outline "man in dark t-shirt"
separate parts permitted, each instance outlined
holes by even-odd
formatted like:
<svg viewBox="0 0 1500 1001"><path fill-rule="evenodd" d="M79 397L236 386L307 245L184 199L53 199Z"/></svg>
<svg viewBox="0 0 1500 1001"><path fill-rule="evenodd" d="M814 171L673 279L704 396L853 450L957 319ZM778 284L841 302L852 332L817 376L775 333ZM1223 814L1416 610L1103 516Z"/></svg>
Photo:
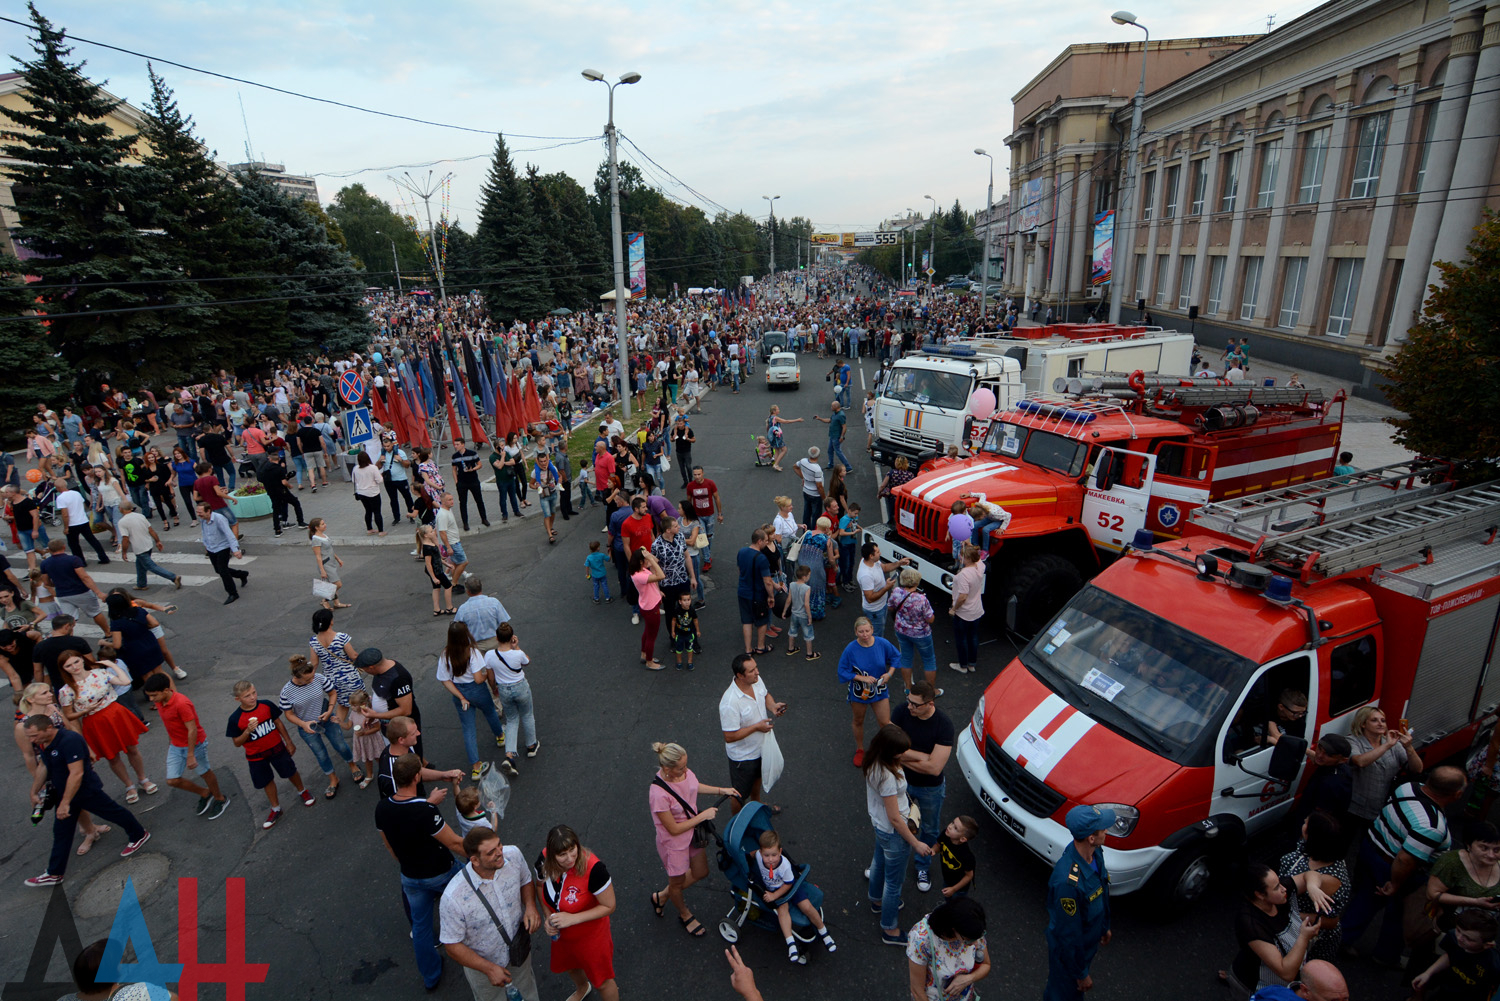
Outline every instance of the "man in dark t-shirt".
<svg viewBox="0 0 1500 1001"><path fill-rule="evenodd" d="M222 424L216 422L207 430L197 436L196 441L205 460L211 465L214 475L230 489L234 489L236 482L236 469L228 450L229 441L223 432Z"/></svg>
<svg viewBox="0 0 1500 1001"><path fill-rule="evenodd" d="M368 647L361 651L355 663L356 668L370 675L373 707L366 715L382 721L382 731L386 729L385 721L400 717L409 717L420 729L421 721L420 711L415 701L413 680L408 670L398 662L384 656L378 648ZM425 761L419 734L411 748Z"/></svg>
<svg viewBox="0 0 1500 1001"><path fill-rule="evenodd" d="M903 770L908 784L908 795L918 806L921 816L919 838L929 845L936 846L942 829L941 814L946 788L943 772L955 744L955 731L952 721L935 704L937 689L924 680L911 683L906 703L891 712L891 722L901 727L911 740L911 748L902 755ZM918 889L924 893L931 888L930 868L931 856L917 856L916 863Z"/></svg>
<svg viewBox="0 0 1500 1001"><path fill-rule="evenodd" d="M487 514L483 500L479 472L480 459L478 454L464 439L460 438L454 442L454 450L451 461L455 479L455 491L459 504L463 531L469 531L468 499L471 493L475 501L482 524L488 526Z"/></svg>
<svg viewBox="0 0 1500 1001"><path fill-rule="evenodd" d="M92 654L92 649L86 641L73 635L75 619L68 615L58 615L53 619L51 635L35 644L31 652L32 668L35 682L45 680L55 689L62 687L65 681L60 664L65 654L71 653Z"/></svg>

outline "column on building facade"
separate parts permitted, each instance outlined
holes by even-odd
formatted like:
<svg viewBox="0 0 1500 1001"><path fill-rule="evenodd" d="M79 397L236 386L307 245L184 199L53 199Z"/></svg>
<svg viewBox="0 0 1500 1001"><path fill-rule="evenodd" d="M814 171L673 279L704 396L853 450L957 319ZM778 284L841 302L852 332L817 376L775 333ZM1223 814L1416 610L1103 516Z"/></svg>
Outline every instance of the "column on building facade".
<svg viewBox="0 0 1500 1001"><path fill-rule="evenodd" d="M1071 153L1065 158L1058 152L1053 159L1053 202L1049 270L1045 299L1060 303L1068 289L1068 262L1072 238L1071 223L1076 198L1074 165Z"/></svg>
<svg viewBox="0 0 1500 1001"><path fill-rule="evenodd" d="M1329 147L1324 169L1309 255L1310 262L1306 288L1319 291L1332 283L1333 262L1328 255L1335 203L1339 196L1345 151L1350 143L1350 109L1352 104L1353 74L1344 73L1337 78L1335 96L1335 114L1331 127ZM1304 298L1304 305L1310 324L1316 324L1324 303L1321 293L1310 301ZM1339 257L1346 256L1340 247ZM1368 279L1362 275L1361 284ZM1321 273L1312 269L1323 269Z"/></svg>
<svg viewBox="0 0 1500 1001"><path fill-rule="evenodd" d="M1218 144L1211 144L1209 151L1203 211L1199 216L1197 242L1199 250L1200 265L1206 267L1211 249L1208 245L1211 231L1211 218L1210 205L1212 196L1217 186L1219 169ZM1221 309L1227 312L1232 299L1232 292L1235 278L1234 259L1226 261L1226 270L1220 305ZM1185 208L1191 210L1192 182L1190 177L1187 183ZM1209 128L1216 131L1223 123L1216 119ZM1190 158L1186 167L1191 170L1192 162ZM1189 141L1190 146L1194 138L1190 136Z"/></svg>
<svg viewBox="0 0 1500 1001"><path fill-rule="evenodd" d="M1451 196L1446 202L1434 249L1434 261L1460 262L1464 258L1490 194L1490 180L1500 140L1500 88L1496 82L1500 75L1500 6L1493 6L1485 11L1480 49L1474 75L1475 86L1471 93L1464 119L1463 129L1448 190ZM1435 267L1430 281L1440 281Z"/></svg>
<svg viewBox="0 0 1500 1001"><path fill-rule="evenodd" d="M1266 245L1267 258L1279 269L1283 259L1281 255L1286 216L1291 200L1295 174L1298 136L1296 121L1299 116L1299 110L1304 104L1300 90L1287 93L1284 110L1284 126L1281 131L1281 155L1269 218ZM1302 317L1311 312L1310 294L1314 302L1317 295L1304 283Z"/></svg>
<svg viewBox="0 0 1500 1001"><path fill-rule="evenodd" d="M1156 209L1161 196L1161 186L1164 180L1164 170L1160 157L1152 157L1156 165L1152 169L1155 179L1149 207L1146 198L1146 187L1145 180L1148 170L1143 156L1137 191L1137 202L1135 208L1137 223L1147 234L1145 246L1147 272L1153 282L1148 290L1148 305L1155 306L1158 293L1166 293L1156 287L1157 274L1156 263L1159 245L1162 236L1160 214ZM1170 290L1169 275L1161 275L1162 279ZM1164 297L1162 305L1168 305ZM1147 219L1148 207L1151 211Z"/></svg>
<svg viewBox="0 0 1500 1001"><path fill-rule="evenodd" d="M1182 150L1175 165L1178 169L1177 192L1166 191L1166 179L1173 165L1168 158L1162 161L1162 197L1164 206L1174 195L1176 208L1172 218L1163 222L1170 227L1170 254L1177 263L1174 272L1174 280L1180 279L1181 261L1181 246L1185 215L1184 193L1188 190L1190 161L1192 149L1191 134L1182 141ZM1189 305L1201 305L1201 299L1196 293L1196 289L1204 287L1204 267L1202 247L1194 248L1193 289L1189 290Z"/></svg>
<svg viewBox="0 0 1500 1001"><path fill-rule="evenodd" d="M1404 150L1411 150L1420 157L1420 135L1415 127L1414 107L1420 68L1421 50L1414 49L1400 53L1398 61L1398 98L1392 110L1385 153L1367 240L1362 282L1356 300L1349 341L1364 344L1380 340L1380 331L1375 329L1377 304L1385 294L1384 282L1396 201L1405 171Z"/></svg>
<svg viewBox="0 0 1500 1001"><path fill-rule="evenodd" d="M1228 256L1230 261L1238 260L1242 252L1247 209L1250 199L1251 174L1255 151L1253 142L1255 121L1253 108L1244 121L1246 130L1240 142L1236 202L1231 226ZM1265 307L1274 275L1269 273L1274 267L1274 257L1262 261L1262 269L1255 306L1255 320L1260 323L1265 317ZM1215 189L1212 193L1217 199L1219 190Z"/></svg>
<svg viewBox="0 0 1500 1001"><path fill-rule="evenodd" d="M1082 153L1075 161L1075 191L1071 248L1069 256L1069 279L1066 287L1070 299L1083 301L1087 299L1091 288L1093 233L1093 206L1092 175L1093 153Z"/></svg>

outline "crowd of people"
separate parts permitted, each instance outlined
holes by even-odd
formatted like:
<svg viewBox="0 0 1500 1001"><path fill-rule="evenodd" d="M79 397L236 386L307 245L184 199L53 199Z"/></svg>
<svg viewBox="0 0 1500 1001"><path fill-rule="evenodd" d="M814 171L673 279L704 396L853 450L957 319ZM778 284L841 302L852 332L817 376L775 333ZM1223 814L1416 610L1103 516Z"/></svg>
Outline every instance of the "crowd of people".
<svg viewBox="0 0 1500 1001"><path fill-rule="evenodd" d="M861 507L849 494L850 357L892 360L924 336L960 336L985 326L971 297L896 298L876 275L848 268L756 290L756 297L632 302L626 388L645 419L629 430L612 408L621 392L611 317L579 314L505 323L489 316L477 294L445 305L379 295L368 302L380 334L365 353L314 358L248 382L230 376L131 398L113 389L98 406L38 412L27 441L38 474L28 489L12 457L0 458L0 486L25 579L0 555L0 662L17 697L15 740L32 780L34 820L53 812L51 857L29 887L61 884L70 860L118 829L127 858L152 836L129 807L167 787L191 794L203 823L223 817L231 802L213 762L242 751L269 830L283 821L282 781L304 807L376 784L375 825L396 866L417 969L428 990L440 986L446 959L461 968L476 1001L538 997L531 936L547 933L549 970L572 980L573 997L617 998L611 926L620 897L608 867L570 826L554 826L531 852L505 842L486 790L495 770L514 780L543 749L522 635L465 548L474 518L485 528L497 493L500 519L539 520L550 544L564 521L601 507L599 532L574 533L590 599L639 628L638 663L646 671L711 669L700 620L719 544L719 595L733 579L741 633L717 708L725 760L694 754L723 784L700 782L683 743L659 741L645 797L666 884L648 894L658 918L671 908L686 936L707 934L684 892L707 875L719 828L752 804L769 819L744 860L748 883L795 966L839 945L773 828L782 807L767 801L786 766L774 734L789 706L771 692L760 668L775 653L813 663L830 651L827 675L851 708L852 764L861 774L872 841L865 897L881 942L904 949L912 1001L969 1001L992 969L974 847L982 825L949 804L945 779L957 732L941 703L935 636L952 634L960 674L976 671L984 578L982 539L1004 519L988 510L954 512L954 601L933 603L906 561L887 562L862 536ZM1500 908L1500 831L1479 821L1453 850L1446 815L1463 797L1464 775L1444 766L1427 771L1411 740L1375 710L1315 745L1314 772L1279 864L1244 866L1244 903L1233 927L1238 950L1221 977L1233 997L1347 999L1338 968L1369 924L1380 922L1377 963L1411 950L1407 978L1424 998L1488 997L1500 975L1494 912ZM189 695L158 618L176 610L141 598L151 573L178 589L182 579L152 559L185 515L233 603L249 580L231 492L248 483L269 495L275 536L292 524L307 531L317 606L274 698L245 678L217 696ZM413 443L377 421L372 445L350 453L337 420L339 375L357 371L377 395L401 392L402 362L432 337L486 344L536 389L541 418L482 445L466 438ZM771 406L764 430L773 466L801 483L802 511L775 486L761 499L727 496L707 473L693 421L707 392L739 390L771 331L784 331L792 349L830 358L836 401L822 414L829 440L786 468L783 426L798 422ZM371 537L407 523L436 618L447 618L433 679L421 685L399 660L346 632L343 567L327 517L305 517L299 496L347 475ZM1109 938L1108 807L1078 806L1066 815L1072 842L1047 884L1048 999L1076 998L1093 986L1091 963ZM454 707L463 760L424 747L420 705L442 695ZM88 557L134 561L138 587L106 591L90 578ZM144 692L165 732L164 775L141 751L148 720L135 693ZM743 538L723 538L725 515L761 501L766 519ZM845 634L819 624L848 597L861 607ZM732 953L732 985L746 997L759 997L752 972ZM936 904L902 921L908 879ZM95 621L106 637L96 645L72 634L76 622ZM914 473L898 465L880 484L882 498ZM304 774L293 752L302 744L318 769ZM581 462L569 448L580 436L593 444ZM224 718L224 744L200 714ZM121 786L106 787L101 761Z"/></svg>

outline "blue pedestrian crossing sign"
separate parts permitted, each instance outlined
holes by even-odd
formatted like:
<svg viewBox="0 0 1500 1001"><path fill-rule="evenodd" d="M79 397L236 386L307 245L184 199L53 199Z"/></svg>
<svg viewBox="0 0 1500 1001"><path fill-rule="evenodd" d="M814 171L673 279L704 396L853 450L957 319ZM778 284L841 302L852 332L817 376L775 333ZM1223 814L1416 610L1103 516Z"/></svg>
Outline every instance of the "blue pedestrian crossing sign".
<svg viewBox="0 0 1500 1001"><path fill-rule="evenodd" d="M347 439L350 445L360 445L373 440L370 412L368 407L360 407L347 410L343 414Z"/></svg>

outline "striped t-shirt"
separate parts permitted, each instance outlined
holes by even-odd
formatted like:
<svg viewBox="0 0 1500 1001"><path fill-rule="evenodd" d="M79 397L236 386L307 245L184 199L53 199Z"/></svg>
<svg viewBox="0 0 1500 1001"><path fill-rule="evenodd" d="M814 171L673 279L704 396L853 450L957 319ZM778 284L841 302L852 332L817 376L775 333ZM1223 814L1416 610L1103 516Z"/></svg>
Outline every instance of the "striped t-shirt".
<svg viewBox="0 0 1500 1001"><path fill-rule="evenodd" d="M333 680L320 673L315 673L307 684L300 686L289 680L280 692L279 704L282 711L294 714L302 721L311 724L317 724L327 704L327 694L334 690Z"/></svg>
<svg viewBox="0 0 1500 1001"><path fill-rule="evenodd" d="M1446 818L1440 807L1431 801L1414 782L1409 782L1398 786L1372 826L1369 836L1384 853L1393 859L1402 850L1424 864L1450 847Z"/></svg>

